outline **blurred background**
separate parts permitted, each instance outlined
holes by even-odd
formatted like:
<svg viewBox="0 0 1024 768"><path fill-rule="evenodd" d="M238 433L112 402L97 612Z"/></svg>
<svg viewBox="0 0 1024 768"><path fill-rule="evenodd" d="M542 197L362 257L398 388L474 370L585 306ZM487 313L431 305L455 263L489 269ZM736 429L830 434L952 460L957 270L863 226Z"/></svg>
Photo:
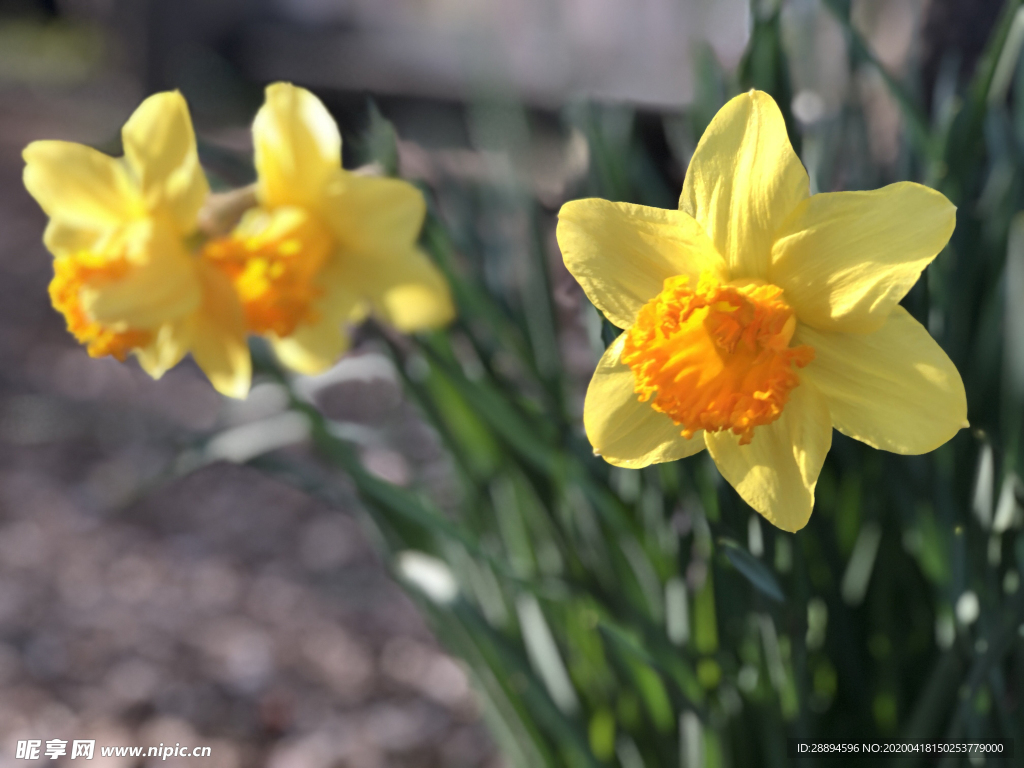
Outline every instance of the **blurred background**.
<svg viewBox="0 0 1024 768"><path fill-rule="evenodd" d="M144 96L159 90L180 88L189 101L214 183L248 182L249 126L267 83L284 79L312 88L334 112L345 136L345 166L381 159L382 116L394 125L399 140L383 159L427 188L460 253L481 255L480 280L497 292L520 283L526 242L541 253L557 335L547 354L531 339L538 367L561 361L569 413L579 417L584 389L602 346L600 322L562 267L552 235L560 203L583 192L674 208L688 158L703 127L732 90L765 82L785 109L815 190L868 188L932 173L911 147L913 127L885 78L902 83L937 125L972 75L1004 4L995 0L858 0L844 4L848 27L818 0L501 0L0 0L0 765L12 765L18 738L94 738L105 744L187 743L213 746L211 765L291 768L479 767L503 766L463 664L447 655L380 559L350 490L324 501L238 462L281 444L296 458L306 455L279 387L261 383L245 403L225 403L188 362L154 383L132 365L87 358L46 299L51 261L40 240L46 219L21 186L21 148L34 139L68 139L119 154L118 129ZM378 340L368 338L332 372L306 385L310 397L358 444L363 467L395 485L425 487L441 501L456 494L450 457L419 409L402 394L401 377ZM926 516L885 537L937 584L946 584L936 523ZM923 611L925 659L952 645L954 591ZM882 472L872 465L848 484L837 459L820 486L828 504L870 506L849 488ZM882 734L913 704L884 692L857 699ZM854 654L894 665L894 635L864 630ZM807 706L826 712L835 697L837 669L818 665ZM1010 212L998 207L1016 177L1007 170L976 203L1002 219L1002 240ZM881 534L857 535L868 511L840 531L843 557L859 546L877 554ZM982 397L999 378L999 358L990 368L963 369L969 392ZM852 606L863 602L872 565L852 578ZM621 740L605 752L628 768L641 765ZM671 518L680 539L693 535L694 518L689 511ZM500 201L525 195L537 201L532 214ZM682 563L687 584L698 592L705 576ZM621 497L636 499L630 480L612 478ZM934 314L928 328L940 336L944 314ZM739 694L720 693L725 712Z"/></svg>

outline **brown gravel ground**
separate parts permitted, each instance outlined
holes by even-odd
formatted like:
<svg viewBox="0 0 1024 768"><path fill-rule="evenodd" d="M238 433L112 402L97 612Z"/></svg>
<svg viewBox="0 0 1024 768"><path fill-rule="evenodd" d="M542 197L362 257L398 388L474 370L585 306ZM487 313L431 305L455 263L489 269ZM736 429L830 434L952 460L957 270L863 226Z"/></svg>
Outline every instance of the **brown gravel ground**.
<svg viewBox="0 0 1024 768"><path fill-rule="evenodd" d="M66 138L96 143L108 140L137 101L135 90L108 85L101 91L58 94L0 89L0 767L30 764L13 756L18 739L96 739L98 745L145 746L175 743L212 746L211 759L169 759L161 764L288 768L495 767L499 764L460 665L441 652L411 602L388 577L353 517L247 468L220 462L141 494L187 444L219 427L253 419L274 393L241 407L224 403L188 362L155 383L131 365L89 359L68 335L45 297L51 266L40 241L45 218L22 188L20 150L32 138ZM352 417L401 437L405 455L380 449L367 458L397 476L439 457L428 433L416 427L395 390L363 404ZM99 757L91 765L157 765L155 760ZM351 410L357 394L341 386L333 395Z"/></svg>

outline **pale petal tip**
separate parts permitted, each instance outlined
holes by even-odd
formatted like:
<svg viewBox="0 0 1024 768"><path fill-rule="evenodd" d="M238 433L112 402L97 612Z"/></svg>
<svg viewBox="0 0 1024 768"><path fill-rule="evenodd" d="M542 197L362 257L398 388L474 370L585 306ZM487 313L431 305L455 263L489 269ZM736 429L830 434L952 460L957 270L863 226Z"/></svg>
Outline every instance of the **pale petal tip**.
<svg viewBox="0 0 1024 768"><path fill-rule="evenodd" d="M777 519L773 520L768 518L765 515L765 519L781 531L792 534L796 534L801 530L806 527L809 522L810 517L809 517L801 523L795 524L785 523L781 522Z"/></svg>
<svg viewBox="0 0 1024 768"><path fill-rule="evenodd" d="M300 91L306 90L298 87L289 81L276 81L266 86L265 91L265 96L268 100L273 94Z"/></svg>
<svg viewBox="0 0 1024 768"><path fill-rule="evenodd" d="M211 383L220 394L233 399L243 400L247 399L250 389L251 380L248 378L238 377L226 380L220 377L215 377L211 379Z"/></svg>
<svg viewBox="0 0 1024 768"><path fill-rule="evenodd" d="M21 155L24 162L28 163L32 162L32 157L38 149L38 145L42 142L37 140L30 143L23 149Z"/></svg>

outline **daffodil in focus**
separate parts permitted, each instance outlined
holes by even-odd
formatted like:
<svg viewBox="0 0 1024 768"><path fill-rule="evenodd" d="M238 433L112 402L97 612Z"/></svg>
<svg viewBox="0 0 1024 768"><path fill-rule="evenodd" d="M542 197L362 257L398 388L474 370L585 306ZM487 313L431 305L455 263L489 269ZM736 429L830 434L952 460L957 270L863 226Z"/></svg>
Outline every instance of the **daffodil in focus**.
<svg viewBox="0 0 1024 768"><path fill-rule="evenodd" d="M707 448L723 476L752 507L781 529L794 532L807 524L814 502L814 489L835 429L876 448L904 454L919 454L936 449L967 424L964 386L956 368L927 331L898 304L953 233L956 209L942 194L916 183L897 183L874 191L809 194L808 176L789 143L781 112L768 94L753 91L730 100L719 112L698 144L686 175L678 211L590 199L568 202L560 211L557 237L566 265L598 309L624 332L605 352L589 385L584 408L584 426L595 451L614 465L633 468L684 458Z"/></svg>
<svg viewBox="0 0 1024 768"><path fill-rule="evenodd" d="M229 280L197 256L197 218L210 190L198 160L196 142L187 106L179 92L165 92L146 98L121 130L125 156L116 159L81 144L58 141L36 141L24 149L24 184L50 218L43 240L55 258L50 294L54 307L64 315L69 330L93 357L112 356L121 361L134 354L145 371L157 379L190 352L219 392L243 398L250 388L251 366L243 315Z"/></svg>
<svg viewBox="0 0 1024 768"><path fill-rule="evenodd" d="M281 361L299 372L314 374L332 365L348 346L346 327L373 312L404 333L444 325L454 314L446 282L416 244L425 214L424 198L414 186L401 180L356 174L341 168L341 138L336 124L322 103L309 91L282 82L270 86L253 126L257 175L256 202L227 237L211 241L204 250L206 259L230 277L243 305L249 331L269 337Z"/></svg>

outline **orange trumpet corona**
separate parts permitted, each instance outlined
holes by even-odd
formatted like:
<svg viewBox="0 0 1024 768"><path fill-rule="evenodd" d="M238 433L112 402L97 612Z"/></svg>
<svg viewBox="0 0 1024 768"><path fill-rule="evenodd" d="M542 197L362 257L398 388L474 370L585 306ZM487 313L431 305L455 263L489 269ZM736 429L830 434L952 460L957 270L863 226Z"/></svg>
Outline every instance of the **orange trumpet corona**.
<svg viewBox="0 0 1024 768"><path fill-rule="evenodd" d="M796 326L795 314L783 298L782 288L757 281L724 284L705 273L694 290L687 275L666 278L661 292L643 306L625 341L621 361L632 369L640 402L650 401L654 409L671 417L688 440L698 431L716 432L728 429L741 437L741 445L750 443L756 427L774 422L782 413L791 392L801 381L795 369L805 367L815 356L811 346L788 347Z"/></svg>

